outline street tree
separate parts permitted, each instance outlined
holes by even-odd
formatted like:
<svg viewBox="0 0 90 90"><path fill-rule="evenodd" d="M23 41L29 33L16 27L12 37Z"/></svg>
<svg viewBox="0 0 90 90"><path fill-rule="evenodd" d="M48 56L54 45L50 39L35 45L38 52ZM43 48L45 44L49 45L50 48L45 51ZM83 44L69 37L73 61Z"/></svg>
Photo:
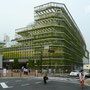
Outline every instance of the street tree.
<svg viewBox="0 0 90 90"><path fill-rule="evenodd" d="M26 67L30 69L30 68L33 69L34 68L34 64L33 60L29 59L28 58L27 66Z"/></svg>
<svg viewBox="0 0 90 90"><path fill-rule="evenodd" d="M41 65L41 61L40 60L36 60L35 67L37 70L40 70Z"/></svg>
<svg viewBox="0 0 90 90"><path fill-rule="evenodd" d="M19 65L18 58L15 58L13 63L13 67L14 69L18 69L19 67Z"/></svg>

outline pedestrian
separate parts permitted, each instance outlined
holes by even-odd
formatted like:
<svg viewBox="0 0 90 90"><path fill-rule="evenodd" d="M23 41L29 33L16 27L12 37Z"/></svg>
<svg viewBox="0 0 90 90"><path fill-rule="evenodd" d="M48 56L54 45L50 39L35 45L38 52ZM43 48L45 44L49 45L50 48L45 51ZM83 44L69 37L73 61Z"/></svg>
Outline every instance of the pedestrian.
<svg viewBox="0 0 90 90"><path fill-rule="evenodd" d="M24 68L24 76L26 73L26 68Z"/></svg>
<svg viewBox="0 0 90 90"><path fill-rule="evenodd" d="M54 75L56 71L54 67L53 71Z"/></svg>
<svg viewBox="0 0 90 90"><path fill-rule="evenodd" d="M80 86L83 86L85 78L85 73L83 69L82 69L79 75L80 82Z"/></svg>
<svg viewBox="0 0 90 90"><path fill-rule="evenodd" d="M31 71L31 70L32 69L28 69L29 75Z"/></svg>
<svg viewBox="0 0 90 90"><path fill-rule="evenodd" d="M35 75L36 76L38 76L38 70L36 70Z"/></svg>
<svg viewBox="0 0 90 90"><path fill-rule="evenodd" d="M0 77L2 77L2 72L0 70Z"/></svg>
<svg viewBox="0 0 90 90"><path fill-rule="evenodd" d="M22 73L24 69L24 66L22 66Z"/></svg>
<svg viewBox="0 0 90 90"><path fill-rule="evenodd" d="M49 74L51 74L51 69L49 69Z"/></svg>
<svg viewBox="0 0 90 90"><path fill-rule="evenodd" d="M47 76L47 70L43 70L42 76L43 75L44 84L46 84L46 81L48 77Z"/></svg>
<svg viewBox="0 0 90 90"><path fill-rule="evenodd" d="M25 73L26 71L26 75L28 75L28 69L26 67Z"/></svg>

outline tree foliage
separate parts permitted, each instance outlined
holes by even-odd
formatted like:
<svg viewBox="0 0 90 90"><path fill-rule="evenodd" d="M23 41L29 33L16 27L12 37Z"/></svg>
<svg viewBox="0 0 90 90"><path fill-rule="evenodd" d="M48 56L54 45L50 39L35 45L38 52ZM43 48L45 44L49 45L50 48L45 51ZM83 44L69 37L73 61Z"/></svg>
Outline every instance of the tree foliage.
<svg viewBox="0 0 90 90"><path fill-rule="evenodd" d="M14 69L18 69L19 67L19 65L18 58L15 58L13 63L13 67Z"/></svg>
<svg viewBox="0 0 90 90"><path fill-rule="evenodd" d="M29 59L27 64L27 68L36 69L40 69L41 65L41 61L39 60L34 61L34 60Z"/></svg>
<svg viewBox="0 0 90 90"><path fill-rule="evenodd" d="M27 68L29 68L33 69L34 68L34 64L33 60L29 59L27 64Z"/></svg>
<svg viewBox="0 0 90 90"><path fill-rule="evenodd" d="M36 60L35 67L36 69L40 69L41 65L41 61L40 60Z"/></svg>

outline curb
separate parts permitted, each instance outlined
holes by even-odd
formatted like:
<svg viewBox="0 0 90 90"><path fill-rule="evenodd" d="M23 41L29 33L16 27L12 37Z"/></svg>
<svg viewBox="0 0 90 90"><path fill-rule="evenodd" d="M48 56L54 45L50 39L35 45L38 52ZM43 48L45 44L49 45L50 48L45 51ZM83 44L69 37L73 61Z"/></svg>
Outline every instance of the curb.
<svg viewBox="0 0 90 90"><path fill-rule="evenodd" d="M7 79L20 78L34 78L39 79L43 79L42 75L40 78L40 76L36 77L34 76L30 76L28 77L1 77L0 79ZM49 79L53 79L57 80L61 77L49 77Z"/></svg>
<svg viewBox="0 0 90 90"><path fill-rule="evenodd" d="M7 79L18 78L37 78L33 76L29 76L31 77L1 77L0 79Z"/></svg>

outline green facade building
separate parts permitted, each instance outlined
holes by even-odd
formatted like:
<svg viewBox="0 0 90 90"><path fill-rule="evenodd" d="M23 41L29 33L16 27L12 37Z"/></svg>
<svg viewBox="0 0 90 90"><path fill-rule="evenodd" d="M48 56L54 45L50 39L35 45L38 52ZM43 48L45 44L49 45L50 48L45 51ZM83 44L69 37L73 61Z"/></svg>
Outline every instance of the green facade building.
<svg viewBox="0 0 90 90"><path fill-rule="evenodd" d="M3 55L4 63L10 63L9 60L11 59L18 58L20 63L26 63L28 60L29 59L37 61L38 59L41 63L41 68L49 68L54 69L55 67L58 72L58 70L61 71L70 71L73 69L80 69L82 66L84 61L88 63L89 56L89 52L87 50L85 42L83 37L77 25L73 19L67 8L64 4L60 3L51 2L49 3L38 6L34 8L34 20L35 20L34 24L30 25L27 26L22 28L16 29L16 37L15 39L18 43L18 45L11 47L0 49L0 53ZM88 54L85 54L86 53Z"/></svg>

